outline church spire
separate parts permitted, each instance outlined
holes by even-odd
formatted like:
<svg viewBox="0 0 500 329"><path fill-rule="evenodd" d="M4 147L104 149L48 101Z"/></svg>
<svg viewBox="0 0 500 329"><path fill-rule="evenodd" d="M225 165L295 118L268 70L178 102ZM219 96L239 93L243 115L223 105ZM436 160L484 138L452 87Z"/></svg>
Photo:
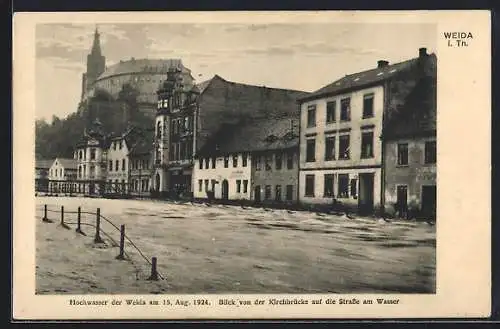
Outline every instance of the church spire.
<svg viewBox="0 0 500 329"><path fill-rule="evenodd" d="M97 25L95 29L93 43L91 52L92 54L101 55L100 40L100 34L98 30L98 29Z"/></svg>

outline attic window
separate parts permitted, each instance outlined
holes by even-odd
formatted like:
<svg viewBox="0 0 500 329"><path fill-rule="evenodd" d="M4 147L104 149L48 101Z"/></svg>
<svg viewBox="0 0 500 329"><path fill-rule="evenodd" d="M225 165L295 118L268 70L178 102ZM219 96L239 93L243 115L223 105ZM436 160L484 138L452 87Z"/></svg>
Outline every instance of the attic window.
<svg viewBox="0 0 500 329"><path fill-rule="evenodd" d="M270 135L266 137L265 141L269 143L275 142L278 138L278 137L274 135Z"/></svg>
<svg viewBox="0 0 500 329"><path fill-rule="evenodd" d="M357 81L361 78L357 77L359 78L355 78L354 81Z"/></svg>
<svg viewBox="0 0 500 329"><path fill-rule="evenodd" d="M379 76L383 75L383 72L380 72L376 75Z"/></svg>
<svg viewBox="0 0 500 329"><path fill-rule="evenodd" d="M393 73L397 71L396 69L392 69L389 73Z"/></svg>
<svg viewBox="0 0 500 329"><path fill-rule="evenodd" d="M337 82L336 85L340 85L340 82Z"/></svg>

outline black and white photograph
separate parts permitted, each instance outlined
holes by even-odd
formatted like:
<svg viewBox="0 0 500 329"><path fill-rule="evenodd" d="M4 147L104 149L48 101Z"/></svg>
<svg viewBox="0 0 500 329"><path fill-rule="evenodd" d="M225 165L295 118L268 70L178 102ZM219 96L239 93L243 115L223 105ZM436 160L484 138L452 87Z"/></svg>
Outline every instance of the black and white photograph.
<svg viewBox="0 0 500 329"><path fill-rule="evenodd" d="M438 59L435 53L436 25L352 24L164 24L39 24L36 30L36 196L37 200L36 269L37 294L134 293L435 293L436 241L436 75Z"/></svg>
<svg viewBox="0 0 500 329"><path fill-rule="evenodd" d="M467 204L457 200L467 181L456 180L455 195L451 176L466 176L450 149L459 136L451 138L439 129L463 125L457 108L443 102L464 93L457 76L456 91L438 82L451 67L450 52L465 54L485 38L476 32L444 32L437 19L376 19L364 21L354 14L314 20L312 14L304 19L268 19L248 13L248 19L179 19L173 14L149 20L106 19L101 16L61 20L42 19L33 25L32 91L33 115L31 128L34 174L29 186L16 190L29 200L21 208L34 206L34 219L23 218L27 224L33 223L34 296L58 296L73 312L92 304L92 295L122 297L129 305L147 305L147 299L132 296L158 296L163 305L222 307L218 312L261 302L249 295L266 295L265 307L312 302L303 296L323 295L315 302L342 315L342 304L376 304L365 315L396 308L412 310L405 297L423 301L451 291L449 287L469 272L479 278L480 264L452 251L446 237L465 248L480 237L486 219L468 210ZM31 241L31 234L18 226L16 235ZM457 278L444 281L454 265ZM478 154L470 163L471 173L474 161L485 160ZM469 188L479 191L480 179ZM462 224L476 221L475 230ZM488 108L477 102L477 112ZM161 300L167 294L181 297ZM478 243L476 254L485 255ZM209 300L201 296L225 296ZM463 212L463 218L449 211ZM483 209L479 201L473 209ZM201 297L182 299L182 295Z"/></svg>

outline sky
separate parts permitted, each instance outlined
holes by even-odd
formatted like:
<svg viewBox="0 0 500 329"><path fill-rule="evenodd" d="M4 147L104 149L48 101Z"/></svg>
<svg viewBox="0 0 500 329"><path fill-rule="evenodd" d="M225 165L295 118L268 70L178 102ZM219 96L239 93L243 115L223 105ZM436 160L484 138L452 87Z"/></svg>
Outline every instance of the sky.
<svg viewBox="0 0 500 329"><path fill-rule="evenodd" d="M165 24L134 24L97 24L101 37L101 47L107 66L132 58L178 58L191 70L196 82L202 82L217 74L227 80L270 87L300 90L312 92L343 76L376 67L378 59L394 63L418 56L418 48L426 47L430 53L436 50L436 26L432 24L342 24L328 23L292 24L288 23L270 24L226 24L214 23L192 24L181 23ZM96 24L38 24L36 28L36 118L50 121L53 115L63 118L76 111L81 94L81 78L86 69L86 56L90 51Z"/></svg>

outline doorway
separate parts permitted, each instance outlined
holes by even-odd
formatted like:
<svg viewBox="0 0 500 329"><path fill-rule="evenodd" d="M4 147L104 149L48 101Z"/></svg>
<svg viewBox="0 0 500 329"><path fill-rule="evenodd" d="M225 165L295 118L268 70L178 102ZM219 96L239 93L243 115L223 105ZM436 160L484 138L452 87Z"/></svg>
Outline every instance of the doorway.
<svg viewBox="0 0 500 329"><path fill-rule="evenodd" d="M228 200L229 192L229 185L227 180L223 180L222 183L222 199L224 200Z"/></svg>
<svg viewBox="0 0 500 329"><path fill-rule="evenodd" d="M255 202L259 203L261 200L261 192L260 185L256 185L258 186L255 186L254 191L254 198Z"/></svg>
<svg viewBox="0 0 500 329"><path fill-rule="evenodd" d="M155 177L155 188L158 193L160 190L160 176L158 172Z"/></svg>
<svg viewBox="0 0 500 329"><path fill-rule="evenodd" d="M363 214L369 214L373 212L374 208L374 173L363 173L359 175L359 195L358 204L359 212Z"/></svg>
<svg viewBox="0 0 500 329"><path fill-rule="evenodd" d="M408 211L408 187L405 185L398 185L397 188L397 193L396 210L399 214L399 217L402 218L407 217Z"/></svg>
<svg viewBox="0 0 500 329"><path fill-rule="evenodd" d="M436 201L437 197L436 192L436 186L434 185L423 185L422 188L421 211L423 216L430 217L430 218L435 219L436 215Z"/></svg>

